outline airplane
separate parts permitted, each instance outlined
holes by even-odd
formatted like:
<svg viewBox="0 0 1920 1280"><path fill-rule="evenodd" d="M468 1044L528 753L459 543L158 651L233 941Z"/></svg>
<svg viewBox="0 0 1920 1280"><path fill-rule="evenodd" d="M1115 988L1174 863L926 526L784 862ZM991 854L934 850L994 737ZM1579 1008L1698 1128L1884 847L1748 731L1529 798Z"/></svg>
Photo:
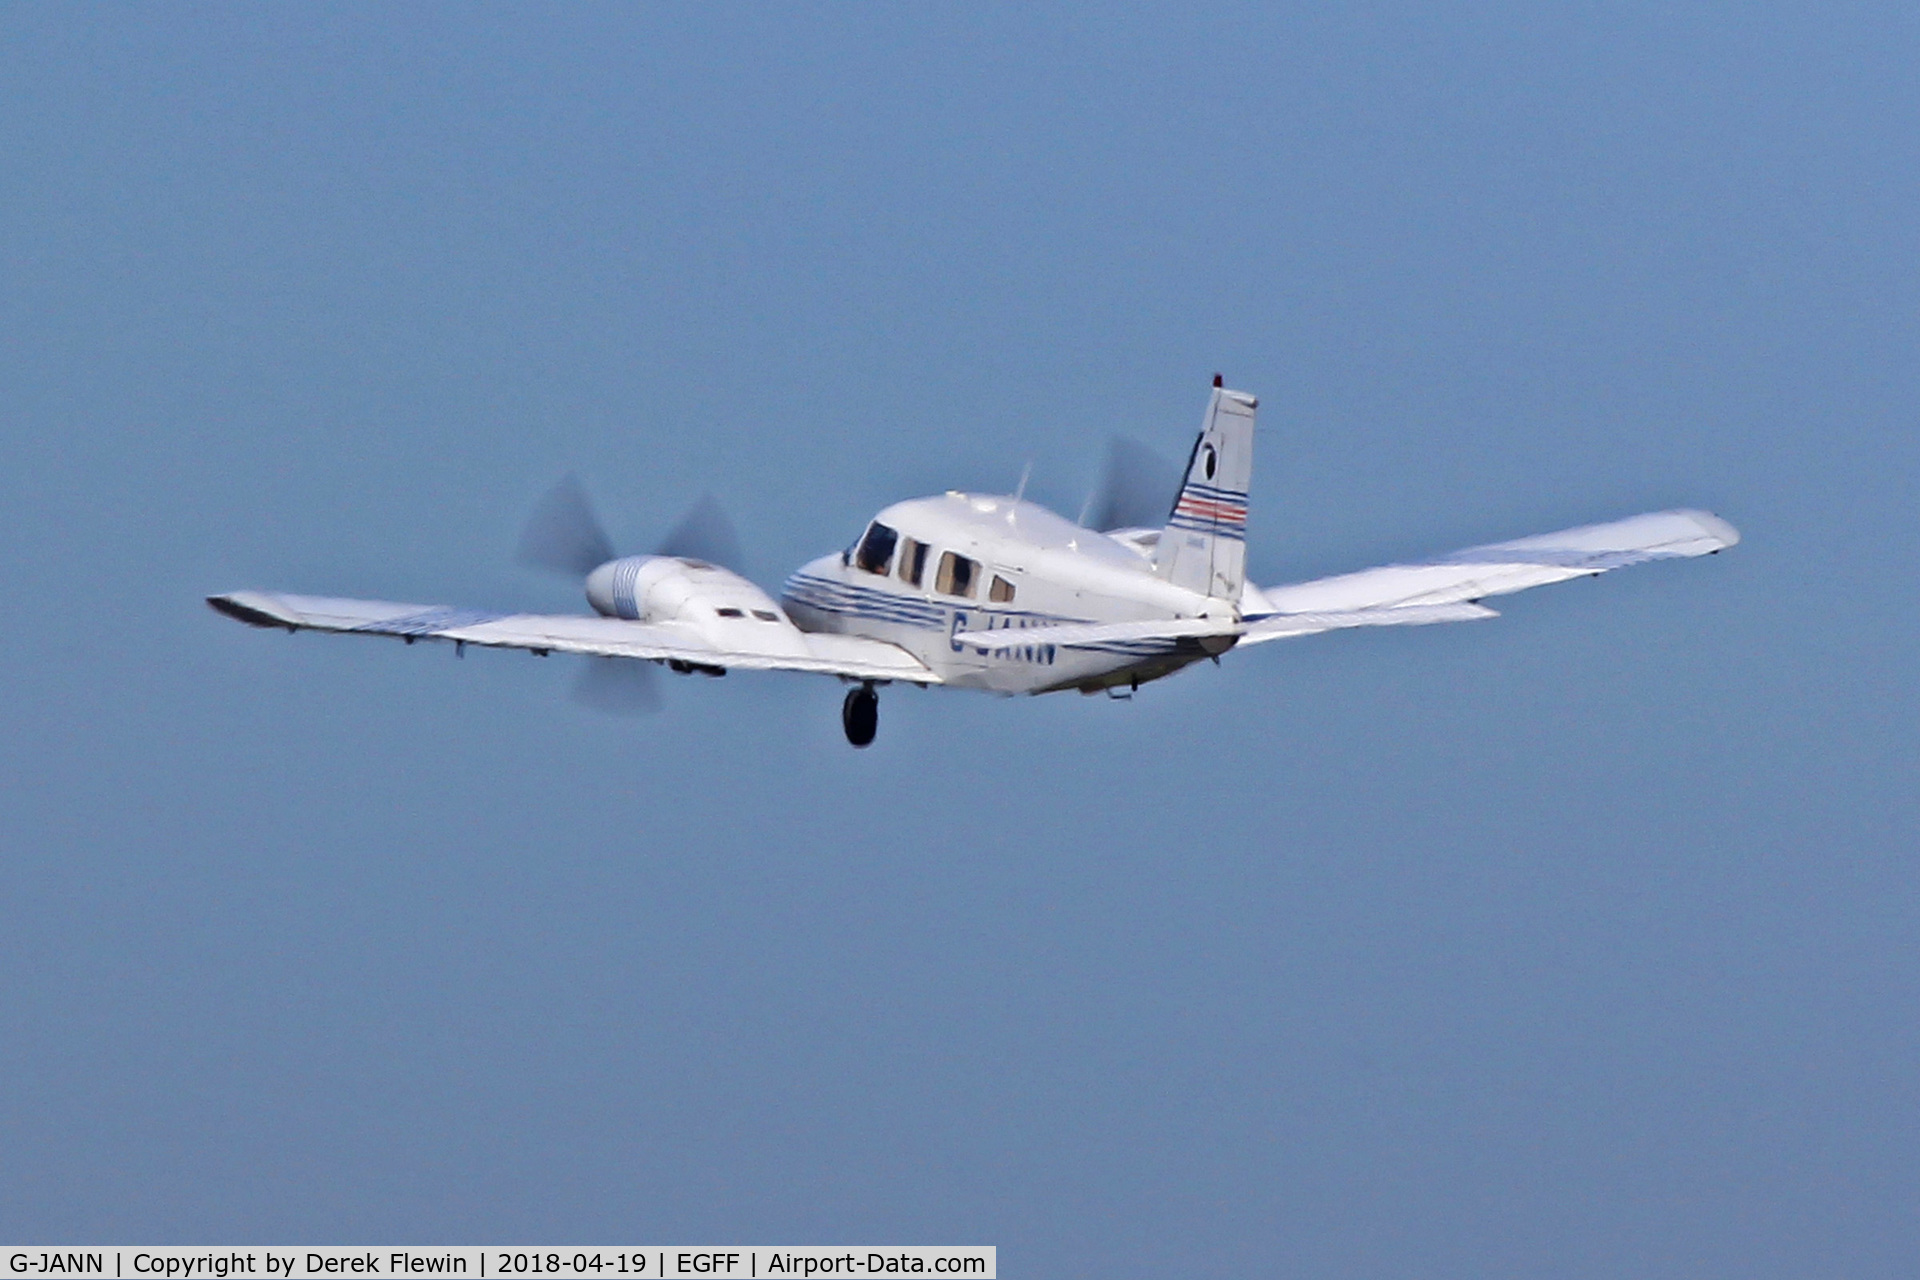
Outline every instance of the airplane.
<svg viewBox="0 0 1920 1280"><path fill-rule="evenodd" d="M1125 494L1076 523L1016 493L1010 496L953 491L893 504L869 521L847 549L808 562L786 580L779 602L725 565L740 559L717 508L704 500L653 555L617 556L576 481L564 480L538 507L521 543L522 562L583 577L592 615L540 615L427 605L242 591L208 597L213 609L253 626L385 636L532 651L583 654L593 660L580 685L585 700L637 710L655 705L648 663L716 677L731 669L796 671L833 676L850 685L841 709L845 736L856 749L871 745L878 729L878 689L892 682L1014 695L1065 691L1128 697L1141 686L1239 647L1348 628L1435 624L1497 617L1484 599L1644 562L1715 554L1739 542L1732 524L1701 510L1655 512L1309 581L1261 588L1245 579L1245 548L1257 398L1223 386L1218 374L1172 507L1156 527Z"/></svg>

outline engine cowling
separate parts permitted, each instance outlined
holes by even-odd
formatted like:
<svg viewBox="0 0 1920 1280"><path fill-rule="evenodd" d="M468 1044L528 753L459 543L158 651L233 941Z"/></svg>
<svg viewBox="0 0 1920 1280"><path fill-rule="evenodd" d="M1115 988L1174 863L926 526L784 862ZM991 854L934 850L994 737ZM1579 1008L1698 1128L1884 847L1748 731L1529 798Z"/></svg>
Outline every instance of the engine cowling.
<svg viewBox="0 0 1920 1280"><path fill-rule="evenodd" d="M596 612L604 616L654 623L680 621L698 624L703 627L731 621L789 624L782 610L755 585L727 569L694 559L668 556L633 556L610 561L594 569L586 579L586 597Z"/></svg>

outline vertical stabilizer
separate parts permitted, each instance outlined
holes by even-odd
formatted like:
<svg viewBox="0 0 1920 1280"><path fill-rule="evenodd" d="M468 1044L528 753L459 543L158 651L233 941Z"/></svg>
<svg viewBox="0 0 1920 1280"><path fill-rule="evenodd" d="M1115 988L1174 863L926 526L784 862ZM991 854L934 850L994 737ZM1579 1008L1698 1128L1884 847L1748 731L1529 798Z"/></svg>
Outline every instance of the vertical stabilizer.
<svg viewBox="0 0 1920 1280"><path fill-rule="evenodd" d="M1238 603L1244 579L1246 515L1251 469L1256 397L1222 387L1217 377L1201 430L1191 455L1182 489L1155 551L1155 571L1170 583L1202 594Z"/></svg>

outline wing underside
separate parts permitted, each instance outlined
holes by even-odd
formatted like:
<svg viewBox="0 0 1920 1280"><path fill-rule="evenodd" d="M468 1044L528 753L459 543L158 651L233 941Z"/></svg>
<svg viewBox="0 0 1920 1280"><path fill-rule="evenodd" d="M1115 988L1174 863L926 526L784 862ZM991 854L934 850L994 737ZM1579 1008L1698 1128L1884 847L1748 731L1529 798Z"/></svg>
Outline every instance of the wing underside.
<svg viewBox="0 0 1920 1280"><path fill-rule="evenodd" d="M896 645L860 637L802 632L786 623L748 623L739 628L740 636L719 642L689 626L672 623L650 624L596 616L516 614L441 606L254 592L239 592L209 597L207 603L222 613L255 626L398 637L410 642L422 639L505 648L682 663L708 668L800 671L863 680L940 684L939 676Z"/></svg>

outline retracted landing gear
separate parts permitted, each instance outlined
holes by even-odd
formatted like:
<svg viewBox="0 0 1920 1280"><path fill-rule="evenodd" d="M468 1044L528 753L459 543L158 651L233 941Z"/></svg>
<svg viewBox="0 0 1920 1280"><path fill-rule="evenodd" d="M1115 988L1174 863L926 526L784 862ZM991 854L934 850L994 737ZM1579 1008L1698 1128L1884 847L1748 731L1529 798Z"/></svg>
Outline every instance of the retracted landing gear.
<svg viewBox="0 0 1920 1280"><path fill-rule="evenodd" d="M855 748L863 748L871 744L876 736L878 715L878 696L872 684L863 684L847 692L842 711L843 726L848 740Z"/></svg>

